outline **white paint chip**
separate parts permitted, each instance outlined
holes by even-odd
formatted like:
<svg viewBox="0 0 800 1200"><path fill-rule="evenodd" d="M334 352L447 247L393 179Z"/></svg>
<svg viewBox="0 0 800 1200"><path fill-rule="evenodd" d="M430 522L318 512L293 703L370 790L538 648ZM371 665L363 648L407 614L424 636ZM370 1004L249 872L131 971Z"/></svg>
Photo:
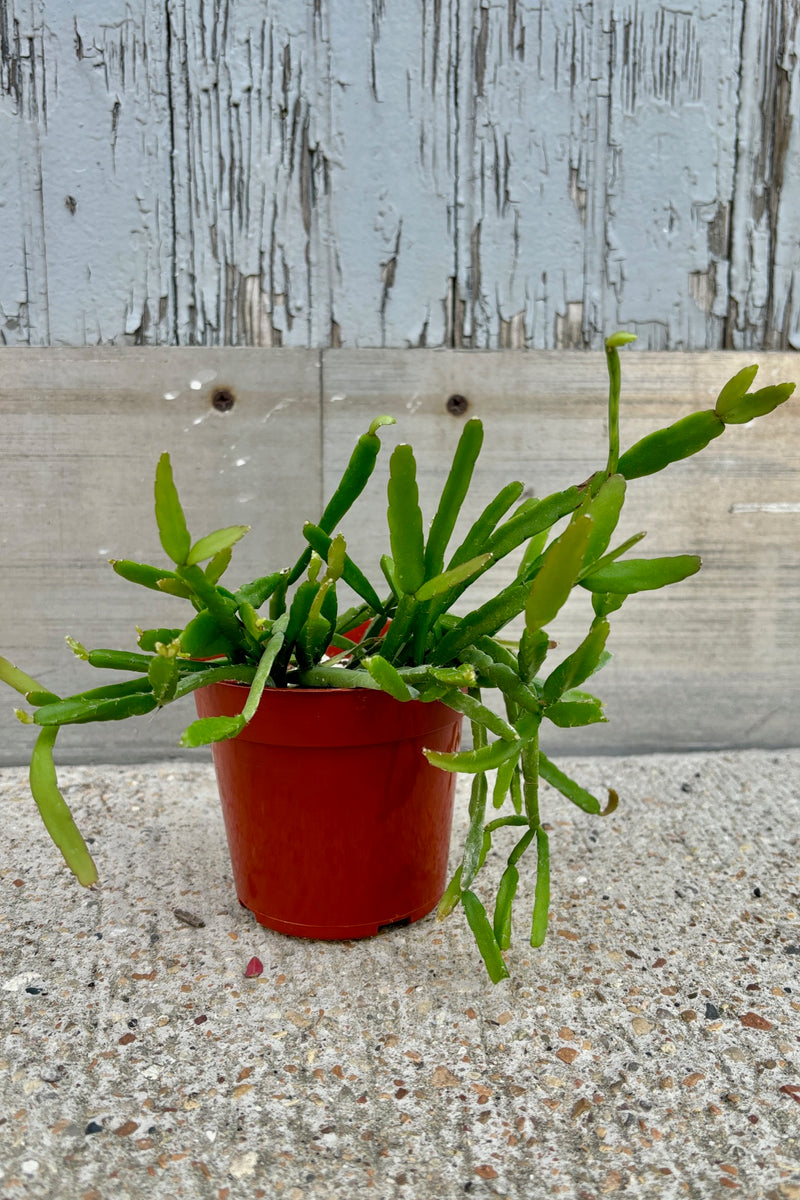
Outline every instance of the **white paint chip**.
<svg viewBox="0 0 800 1200"><path fill-rule="evenodd" d="M194 378L190 381L189 385L192 390L199 390L205 384L212 382L217 376L217 371L212 369L204 369L196 372Z"/></svg>
<svg viewBox="0 0 800 1200"><path fill-rule="evenodd" d="M800 502L754 502L750 503L733 503L729 509L730 514L751 513L800 513Z"/></svg>
<svg viewBox="0 0 800 1200"><path fill-rule="evenodd" d="M163 398L168 401L174 400L178 397L180 393L176 391L168 391L163 394Z"/></svg>
<svg viewBox="0 0 800 1200"><path fill-rule="evenodd" d="M296 397L288 397L282 400L265 414L261 419L261 423L266 423L274 414L282 411L292 404L296 402Z"/></svg>

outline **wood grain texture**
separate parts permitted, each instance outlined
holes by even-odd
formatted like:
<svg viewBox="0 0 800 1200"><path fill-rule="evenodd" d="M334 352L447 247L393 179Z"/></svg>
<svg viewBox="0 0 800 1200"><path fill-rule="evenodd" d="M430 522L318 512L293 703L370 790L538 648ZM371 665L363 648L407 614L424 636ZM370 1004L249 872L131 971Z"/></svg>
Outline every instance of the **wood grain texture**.
<svg viewBox="0 0 800 1200"><path fill-rule="evenodd" d="M321 466L318 393L319 355L311 351L271 351L267 362L259 351L159 349L37 352L7 349L0 353L0 419L4 431L0 467L3 521L0 536L0 577L2 581L1 652L61 695L108 683L108 676L74 660L63 640L69 634L91 647L136 648L136 627L183 626L192 615L188 603L124 582L108 565L109 557L166 564L153 517L153 482L158 455L169 450L190 529L195 537L231 524L247 523L255 527L236 549L229 575L236 587L300 553L302 520L319 513ZM72 757L150 756L174 751L181 728L191 719L191 701L148 719L104 727L75 727L60 738L64 753ZM3 707L3 756L21 761L30 745L30 731L17 724L7 702ZM217 412L210 400L218 388L229 389L236 400L231 411Z"/></svg>
<svg viewBox="0 0 800 1200"><path fill-rule="evenodd" d="M800 182L800 134L796 125L800 104L800 56L798 52L799 4L786 0L774 4L745 6L741 46L740 85L741 103L737 112L735 177L731 238L731 289L725 345L735 347L800 348L800 315L798 305L800 226L797 202L790 198Z"/></svg>
<svg viewBox="0 0 800 1200"><path fill-rule="evenodd" d="M330 191L331 291L335 325L335 346L398 347L453 344L453 293L456 274L459 80L459 0L417 0L405 5L392 0L372 0L368 3L333 3L330 7L331 127L332 145Z"/></svg>
<svg viewBox="0 0 800 1200"><path fill-rule="evenodd" d="M752 426L731 428L698 458L672 467L661 477L633 481L618 539L645 529L644 557L692 552L702 555L705 569L682 585L631 599L612 619L614 661L596 681L612 724L582 731L548 730L548 745L595 752L682 747L795 744L800 732L800 411L791 401L783 410ZM395 413L398 425L380 431L387 449L403 440L417 451L422 509L430 521L462 423L445 408L448 395L459 393L469 400L468 414L482 418L487 435L469 501L473 516L509 479L520 479L531 494L540 496L585 479L605 462L606 377L603 356L578 352L525 354L328 352L324 357L325 490L330 492L353 439L377 412ZM627 354L624 361L622 448L649 432L713 402L723 382L753 356L728 354ZM389 455L382 456L366 503L343 524L353 557L367 570L388 547L385 531L385 480ZM592 613L587 596L570 601L552 631L566 652L585 634ZM791 379L797 365L791 355L761 356L760 383ZM489 597L491 580L507 581L516 564L512 559L479 580L469 594L478 604Z"/></svg>
<svg viewBox="0 0 800 1200"><path fill-rule="evenodd" d="M612 327L632 326L645 349L800 348L800 149L796 116L800 93L799 0L695 0L677 8L659 0L213 0L112 0L71 5L62 0L5 0L0 15L0 336L6 344L54 345L145 344L349 347L597 348Z"/></svg>
<svg viewBox="0 0 800 1200"><path fill-rule="evenodd" d="M0 209L0 234L5 268L0 293L4 344L79 345L173 341L170 318L174 241L170 183L170 118L165 71L165 24L161 6L150 0L131 6L118 0L76 8L43 0L10 0L2 6L2 79L0 114L3 205Z"/></svg>
<svg viewBox="0 0 800 1200"><path fill-rule="evenodd" d="M327 46L318 5L299 0L276 4L169 0L169 52L167 66L174 147L172 185L175 209L176 341L201 345L311 346L328 344L330 334L326 196L328 189L328 85Z"/></svg>
<svg viewBox="0 0 800 1200"><path fill-rule="evenodd" d="M704 0L679 10L657 3L541 4L526 0L497 6L474 3L462 126L464 207L459 248L459 283L464 292L462 344L477 346L600 346L604 333L620 326L633 329L648 349L720 346L726 309L727 213L731 202L734 145L726 133L736 121L740 5Z"/></svg>

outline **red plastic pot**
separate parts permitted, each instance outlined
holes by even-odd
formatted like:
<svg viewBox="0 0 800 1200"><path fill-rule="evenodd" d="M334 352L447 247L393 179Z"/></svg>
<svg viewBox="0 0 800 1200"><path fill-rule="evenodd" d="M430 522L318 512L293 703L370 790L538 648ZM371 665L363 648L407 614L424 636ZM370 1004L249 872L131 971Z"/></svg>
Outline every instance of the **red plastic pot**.
<svg viewBox="0 0 800 1200"><path fill-rule="evenodd" d="M441 703L399 702L384 693L365 689L266 689L254 718L236 738L214 744L213 753L238 898L264 926L292 935L328 939L349 939L374 935L381 926L415 921L434 909L445 888L456 775L431 767L421 749L457 750L463 717ZM248 691L241 685L223 682L195 692L199 716L234 715L241 711Z"/></svg>
<svg viewBox="0 0 800 1200"><path fill-rule="evenodd" d="M344 637L355 644L360 643L372 622L368 620L355 628L344 633ZM326 657L335 657L341 653L341 648L331 645L326 652ZM392 622L387 621L382 630L382 634L385 634Z"/></svg>

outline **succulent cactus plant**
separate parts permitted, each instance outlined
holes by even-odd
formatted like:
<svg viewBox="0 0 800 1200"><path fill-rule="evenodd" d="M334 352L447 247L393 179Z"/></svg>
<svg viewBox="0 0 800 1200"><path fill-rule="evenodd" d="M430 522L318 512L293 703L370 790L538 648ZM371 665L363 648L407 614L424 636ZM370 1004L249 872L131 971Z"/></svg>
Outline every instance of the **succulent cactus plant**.
<svg viewBox="0 0 800 1200"><path fill-rule="evenodd" d="M181 744L194 747L237 736L254 715L264 687L360 688L385 691L401 702L440 700L472 722L472 748L452 753L426 752L433 766L472 774L468 832L460 864L439 905L440 918L462 905L490 976L495 982L509 974L502 953L508 946L521 856L535 845L537 870L529 937L533 947L545 941L550 896L548 836L540 815L539 780L544 779L586 813L603 816L618 805L612 790L604 804L565 773L539 749L540 726L580 727L605 720L601 701L582 685L607 663L610 618L632 594L678 583L700 569L700 558L691 554L647 559L628 555L643 533L611 547L630 483L700 451L731 426L765 415L789 398L795 384L783 383L751 392L757 366L745 368L723 385L713 409L694 413L619 452L620 349L634 336L620 331L606 340L609 386L607 462L590 479L541 499L522 499L523 484L510 481L475 518L457 548L449 549L484 439L481 421L467 420L426 538L412 447L401 443L391 454L388 488L388 553L381 558L382 593L351 558L337 526L368 485L380 448L379 430L394 418L379 416L358 441L340 482L317 523L302 528L306 546L295 563L230 591L220 582L246 526L233 525L192 540L166 453L159 459L155 481L155 516L168 567L115 560L112 568L127 581L189 601L192 617L181 626L140 630L137 651L86 648L70 639L72 650L92 667L126 672L127 680L59 698L5 659L0 659L0 678L25 697L32 711L17 711L20 719L40 729L31 758L30 787L47 829L81 884L97 880L96 867L57 787L52 747L62 725L117 720L153 711L211 683L234 680L249 689L240 715L199 718L186 727ZM593 615L584 638L552 668L545 664L554 645L547 629L576 587L590 592ZM498 885L492 919L473 888L496 834L508 828L517 834ZM473 583L515 550L522 553L516 576L477 608L461 599ZM340 613L336 586L342 581L357 595L359 603ZM517 642L502 637L509 623L522 617L525 626ZM487 689L500 694L505 716L485 702Z"/></svg>

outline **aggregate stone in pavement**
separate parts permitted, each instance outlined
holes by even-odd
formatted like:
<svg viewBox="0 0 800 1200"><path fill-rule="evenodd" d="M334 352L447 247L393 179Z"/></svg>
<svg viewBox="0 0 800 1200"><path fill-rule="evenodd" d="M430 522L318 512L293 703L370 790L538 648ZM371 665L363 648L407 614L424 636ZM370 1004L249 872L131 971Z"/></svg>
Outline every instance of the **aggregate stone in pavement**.
<svg viewBox="0 0 800 1200"><path fill-rule="evenodd" d="M547 790L543 799L553 862L550 934L541 951L526 945L532 864L523 864L510 979L494 988L486 978L460 911L440 925L432 917L361 942L299 941L261 929L235 899L211 767L201 763L71 767L61 772L65 790L99 863L102 885L85 892L69 878L38 822L22 769L0 772L0 1200L114 1200L126 1198L214 1200L473 1197L629 1197L800 1200L800 751L573 760L565 766L600 795L605 784L620 790L621 807L606 819L590 818ZM454 845L465 829L466 789L461 787Z"/></svg>

